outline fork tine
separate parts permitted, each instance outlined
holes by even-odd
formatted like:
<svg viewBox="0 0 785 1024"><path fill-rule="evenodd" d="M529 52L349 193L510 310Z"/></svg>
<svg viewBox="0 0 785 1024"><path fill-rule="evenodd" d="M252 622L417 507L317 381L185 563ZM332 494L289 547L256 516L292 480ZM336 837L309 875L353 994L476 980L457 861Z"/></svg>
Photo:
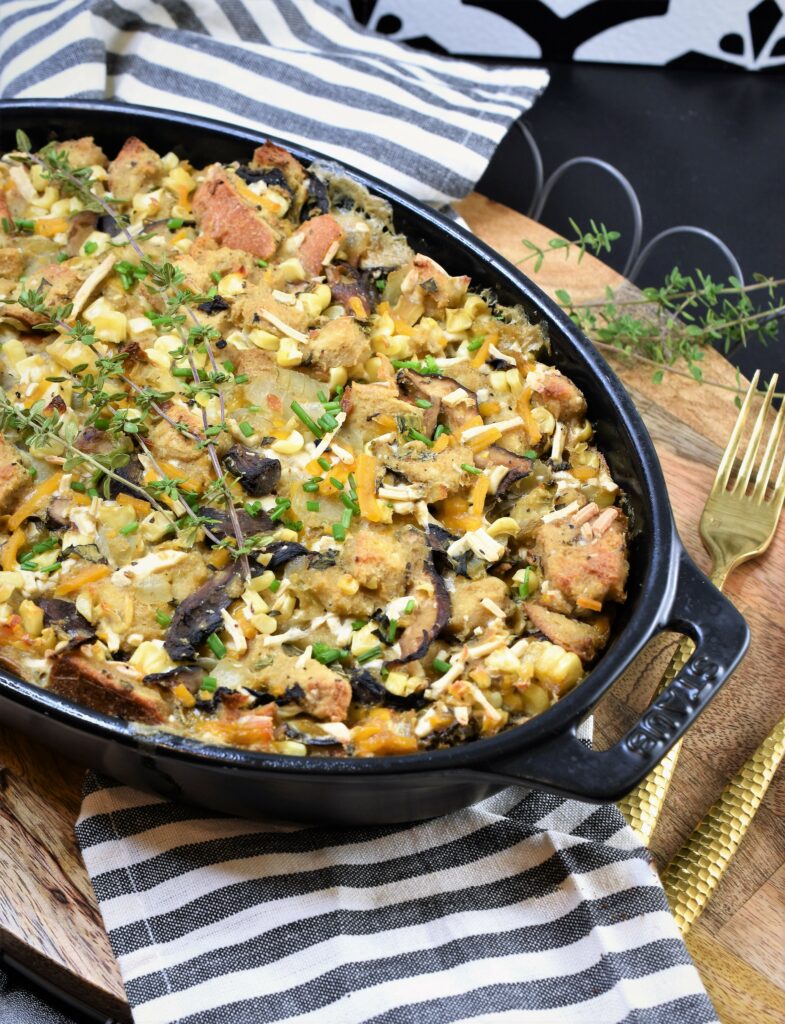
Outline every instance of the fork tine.
<svg viewBox="0 0 785 1024"><path fill-rule="evenodd" d="M739 443L753 396L756 392L760 371L756 370L751 381L726 448L716 474L712 494L725 489L736 455Z"/></svg>
<svg viewBox="0 0 785 1024"><path fill-rule="evenodd" d="M760 445L763 430L771 403L776 380L772 380L768 388L753 426L752 432L739 470L739 474L733 489L734 492L743 494L747 489Z"/></svg>
<svg viewBox="0 0 785 1024"><path fill-rule="evenodd" d="M783 402L771 430L766 448L759 469L752 498L759 502L764 499L774 463L776 454L780 444L785 426L785 402ZM777 379L776 374L772 379L772 386Z"/></svg>

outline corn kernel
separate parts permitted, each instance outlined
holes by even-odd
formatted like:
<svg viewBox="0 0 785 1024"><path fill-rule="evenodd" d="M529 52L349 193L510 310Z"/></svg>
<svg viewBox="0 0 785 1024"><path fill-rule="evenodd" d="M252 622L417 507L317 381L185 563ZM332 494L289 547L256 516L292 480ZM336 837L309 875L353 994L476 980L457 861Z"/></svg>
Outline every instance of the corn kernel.
<svg viewBox="0 0 785 1024"><path fill-rule="evenodd" d="M140 671L144 675L166 671L175 666L165 649L161 640L148 640L140 643L129 659L128 664Z"/></svg>
<svg viewBox="0 0 785 1024"><path fill-rule="evenodd" d="M61 216L66 217L73 213L80 212L82 205L75 197L71 197L55 201L50 208L50 214L57 217Z"/></svg>
<svg viewBox="0 0 785 1024"><path fill-rule="evenodd" d="M217 291L220 296L224 298L228 298L239 294L245 289L246 281L245 275L233 272L223 276L218 283L217 287Z"/></svg>
<svg viewBox="0 0 785 1024"><path fill-rule="evenodd" d="M445 312L445 330L450 334L460 333L469 330L472 325L472 317L469 312L464 309L447 309Z"/></svg>
<svg viewBox="0 0 785 1024"><path fill-rule="evenodd" d="M0 571L0 602L5 602L9 600L16 589L21 589L24 584L24 579L21 573L17 571Z"/></svg>
<svg viewBox="0 0 785 1024"><path fill-rule="evenodd" d="M344 574L339 580L337 586L340 593L346 596L351 596L357 593L359 589L359 581L349 574Z"/></svg>
<svg viewBox="0 0 785 1024"><path fill-rule="evenodd" d="M95 336L98 340L114 343L125 341L127 334L127 318L124 313L113 309L106 299L102 297L91 304L84 312L84 318L94 326Z"/></svg>
<svg viewBox="0 0 785 1024"><path fill-rule="evenodd" d="M506 378L509 391L516 397L522 392L524 385L521 377L520 372L516 367L505 371Z"/></svg>
<svg viewBox="0 0 785 1024"><path fill-rule="evenodd" d="M488 307L485 301L477 294L470 294L465 298L463 309L469 315L472 320L476 317L488 311Z"/></svg>
<svg viewBox="0 0 785 1024"><path fill-rule="evenodd" d="M273 570L266 570L258 576L250 580L247 585L247 589L249 589L253 592L258 593L267 589L276 578Z"/></svg>
<svg viewBox="0 0 785 1024"><path fill-rule="evenodd" d="M288 620L294 612L296 603L293 595L287 593L278 598L274 604L274 610L278 612L278 621L283 622Z"/></svg>
<svg viewBox="0 0 785 1024"><path fill-rule="evenodd" d="M359 657L378 646L379 641L374 631L378 628L375 622L370 622L352 634L351 647L351 652L355 657Z"/></svg>
<svg viewBox="0 0 785 1024"><path fill-rule="evenodd" d="M279 347L276 356L276 361L279 366L284 367L294 367L300 365L303 359L303 355L293 340L285 336L281 338Z"/></svg>
<svg viewBox="0 0 785 1024"><path fill-rule="evenodd" d="M163 168L167 173L170 172L179 165L180 161L179 157L175 153L170 151L161 158L161 164Z"/></svg>
<svg viewBox="0 0 785 1024"><path fill-rule="evenodd" d="M147 193L139 193L135 194L132 200L132 207L135 212L147 216L156 214L161 206L162 189L157 189Z"/></svg>
<svg viewBox="0 0 785 1024"><path fill-rule="evenodd" d="M21 602L19 609L19 613L24 630L29 636L34 637L40 636L43 629L44 618L42 609L30 600L26 599Z"/></svg>
<svg viewBox="0 0 785 1024"><path fill-rule="evenodd" d="M34 187L39 193L44 192L49 185L49 179L45 177L44 178L43 169L40 165L34 164L29 168L29 177Z"/></svg>
<svg viewBox="0 0 785 1024"><path fill-rule="evenodd" d="M500 371L492 371L489 376L490 384L493 390L497 393L504 393L509 392L509 384L505 370Z"/></svg>
<svg viewBox="0 0 785 1024"><path fill-rule="evenodd" d="M257 328L252 328L247 335L248 339L252 344L261 349L274 352L278 350L281 339L277 336L268 331Z"/></svg>
<svg viewBox="0 0 785 1024"><path fill-rule="evenodd" d="M417 689L419 682L417 677L411 676L404 672L391 671L388 675L384 683L386 689L393 694L397 696L408 696Z"/></svg>
<svg viewBox="0 0 785 1024"><path fill-rule="evenodd" d="M293 430L288 438L274 441L271 446L272 450L278 453L286 455L294 454L302 450L305 444L305 440L302 434L297 430Z"/></svg>
<svg viewBox="0 0 785 1024"><path fill-rule="evenodd" d="M347 370L343 367L335 367L330 369L329 374L328 382L330 390L334 391L339 387L343 387L347 383L348 377Z"/></svg>
<svg viewBox="0 0 785 1024"><path fill-rule="evenodd" d="M487 532L491 537L508 536L516 536L520 529L520 526L516 520L508 516L506 517L501 517L487 527Z"/></svg>
<svg viewBox="0 0 785 1024"><path fill-rule="evenodd" d="M276 631L277 625L277 619L265 613L261 613L251 617L250 621L256 630L263 635L271 635Z"/></svg>
<svg viewBox="0 0 785 1024"><path fill-rule="evenodd" d="M306 756L308 752L306 745L298 741L290 740L283 740L275 744L275 748L277 752L291 756Z"/></svg>
<svg viewBox="0 0 785 1024"><path fill-rule="evenodd" d="M143 540L149 543L155 543L161 540L171 528L171 522L164 512L155 510L143 519L140 525L140 534Z"/></svg>
<svg viewBox="0 0 785 1024"><path fill-rule="evenodd" d="M49 211L55 202L59 201L59 190L50 185L38 199L38 205L47 211Z"/></svg>
<svg viewBox="0 0 785 1024"><path fill-rule="evenodd" d="M553 644L547 644L539 654L535 667L535 674L541 683L550 684L561 693L575 685L582 675L582 665L578 656L571 652L567 652L560 646Z"/></svg>
<svg viewBox="0 0 785 1024"><path fill-rule="evenodd" d="M276 268L276 274L282 280L287 283L297 282L306 280L306 274L299 259L293 257L282 261Z"/></svg>
<svg viewBox="0 0 785 1024"><path fill-rule="evenodd" d="M146 317L135 317L128 320L128 333L131 340L137 340L155 333L154 329L150 320Z"/></svg>
<svg viewBox="0 0 785 1024"><path fill-rule="evenodd" d="M169 172L164 180L164 185L173 191L177 192L180 188L187 189L189 192L194 190L196 186L196 182L190 173L180 164L179 164Z"/></svg>
<svg viewBox="0 0 785 1024"><path fill-rule="evenodd" d="M92 599L88 593L79 593L76 598L75 605L78 612L89 622L93 623L93 604Z"/></svg>
<svg viewBox="0 0 785 1024"><path fill-rule="evenodd" d="M63 338L59 338L46 346L46 350L53 360L65 368L71 371L76 365L85 364L89 367L95 367L96 353L88 346L79 341L66 342ZM8 347L8 342L3 348L4 355Z"/></svg>
<svg viewBox="0 0 785 1024"><path fill-rule="evenodd" d="M551 434L555 427L555 419L549 410L541 406L532 409L532 415L536 422L542 434Z"/></svg>

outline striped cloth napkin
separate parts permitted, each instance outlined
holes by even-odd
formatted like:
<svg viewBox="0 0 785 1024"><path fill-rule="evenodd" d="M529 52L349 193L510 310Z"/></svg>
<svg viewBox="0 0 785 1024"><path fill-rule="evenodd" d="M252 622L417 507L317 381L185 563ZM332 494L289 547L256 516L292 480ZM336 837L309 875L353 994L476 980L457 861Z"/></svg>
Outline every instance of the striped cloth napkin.
<svg viewBox="0 0 785 1024"><path fill-rule="evenodd" d="M545 69L503 66L487 67L412 50L368 31L342 17L339 9L350 10L348 0L77 0L1 0L0 5L0 96L112 98L199 114L280 135L354 165L426 201L444 202L470 193L513 121L529 108L548 83Z"/></svg>
<svg viewBox="0 0 785 1024"><path fill-rule="evenodd" d="M459 1021L558 1024L703 1024L717 1019L674 924L656 875L617 811L511 789L470 809L425 824L358 830L249 823L175 804L90 774L77 833L137 1024L361 1024L445 1024ZM407 50L349 23L340 0L159 0L3 0L0 10L0 93L4 96L108 97L190 111L282 134L368 171L426 200L442 202L470 192L507 129L547 84L547 72L530 68L487 68Z"/></svg>

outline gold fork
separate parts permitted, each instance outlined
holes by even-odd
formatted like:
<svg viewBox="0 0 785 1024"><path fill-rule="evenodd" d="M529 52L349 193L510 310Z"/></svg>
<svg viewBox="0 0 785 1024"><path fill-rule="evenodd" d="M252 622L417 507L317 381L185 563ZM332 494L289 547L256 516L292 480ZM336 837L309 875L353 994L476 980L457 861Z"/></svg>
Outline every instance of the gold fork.
<svg viewBox="0 0 785 1024"><path fill-rule="evenodd" d="M785 497L785 461L776 479L772 494L767 493L785 424L785 401L781 407L769 435L751 492L747 494L778 377L773 375L756 419L733 486L727 488L739 451L741 439L757 389L760 373L756 370L743 402L719 467L700 522L701 537L712 558L711 581L721 590L731 571L740 564L763 553L773 538ZM680 753L681 740L631 794L619 803L619 808L644 845L648 846L658 821ZM694 643L687 636L679 642L675 653L663 676L658 693L668 685L685 665L694 649Z"/></svg>

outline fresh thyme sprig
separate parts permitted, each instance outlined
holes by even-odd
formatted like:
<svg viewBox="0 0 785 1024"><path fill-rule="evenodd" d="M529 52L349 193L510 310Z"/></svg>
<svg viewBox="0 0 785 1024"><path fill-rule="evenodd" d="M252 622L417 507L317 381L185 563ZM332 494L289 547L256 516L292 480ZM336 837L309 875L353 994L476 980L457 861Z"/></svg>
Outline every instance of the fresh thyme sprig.
<svg viewBox="0 0 785 1024"><path fill-rule="evenodd" d="M146 278L149 286L165 300L165 311L149 317L154 326L179 333L194 381L194 389L205 390L193 353L194 348L201 346L206 350L213 373L213 383L219 399L221 433L226 429L224 398L217 385L231 378L220 373L211 344L217 334L212 327L200 324L191 306L205 298L181 286L185 278L182 271L166 260L156 263L146 255L130 231L129 222L116 207L92 189L90 168L75 169L70 166L67 152L50 143L37 154L33 153L30 138L20 129L16 138L18 152L10 157L16 162L41 166L44 177L56 183L67 194L77 196L86 209L103 212L112 217L140 261L138 266L124 260L122 279L125 287L132 286L135 280ZM244 577L250 577L245 540L229 486L222 470L213 439L217 432L210 426L206 410L202 406L203 438L188 430L188 435L206 449L226 504L235 541L235 554L239 559ZM36 292L25 297L35 312L50 318L39 327L46 329L64 328L74 340L88 341L92 336L90 328L78 322L72 326L67 321L73 307L60 307L52 312L46 311L44 296ZM146 405L182 433L181 426L165 413L157 402L151 401ZM117 425L128 432L138 432L126 416L121 416ZM186 309L195 325L186 333L184 328L186 317L180 309ZM195 515L181 494L178 500L191 516ZM119 372L114 375L127 383L132 383L126 375ZM141 437L137 441L149 452Z"/></svg>
<svg viewBox="0 0 785 1024"><path fill-rule="evenodd" d="M780 320L785 316L785 300L781 297L785 280L755 274L753 284L744 285L733 276L723 283L698 269L690 276L674 267L659 287L646 287L635 297L626 297L607 287L605 299L586 303L576 302L565 289L556 290L556 298L577 325L601 348L623 357L652 366L654 382L660 382L667 371L713 386L738 392L733 386L705 379L702 364L707 346L719 345L727 354L735 345L757 340L764 344L777 340ZM582 232L571 218L577 239L584 238L587 244L578 254L579 261L585 251L607 251L620 234L597 227L592 220L590 232ZM577 243L554 237L545 248L525 239L521 243L531 251L521 263L537 254L536 271L549 253L570 247ZM753 293L764 301L763 308L753 303Z"/></svg>
<svg viewBox="0 0 785 1024"><path fill-rule="evenodd" d="M606 252L610 252L613 244L620 237L620 233L607 229L603 223L598 224L591 218L589 231L582 230L572 217L568 219L575 233L573 238L552 237L548 242L546 249L529 239L522 239L522 244L530 252L516 263L520 265L534 259L533 269L535 273L540 270L546 255L559 251L564 251L565 260L569 259L573 249L578 248L577 262L580 262L587 250L596 256Z"/></svg>

